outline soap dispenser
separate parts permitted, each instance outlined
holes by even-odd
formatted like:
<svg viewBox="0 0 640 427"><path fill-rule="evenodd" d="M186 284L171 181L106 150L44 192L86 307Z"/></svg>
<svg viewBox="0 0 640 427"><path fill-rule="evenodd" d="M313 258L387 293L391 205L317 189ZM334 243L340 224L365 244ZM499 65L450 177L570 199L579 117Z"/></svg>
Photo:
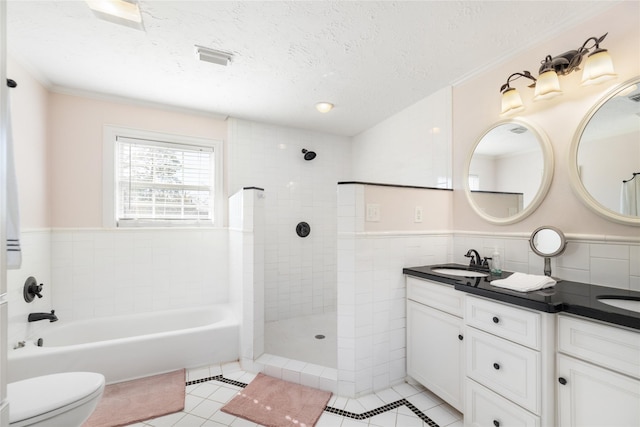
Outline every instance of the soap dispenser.
<svg viewBox="0 0 640 427"><path fill-rule="evenodd" d="M491 257L491 265L490 270L492 274L497 275L501 275L502 273L502 269L501 256L497 249L495 249Z"/></svg>

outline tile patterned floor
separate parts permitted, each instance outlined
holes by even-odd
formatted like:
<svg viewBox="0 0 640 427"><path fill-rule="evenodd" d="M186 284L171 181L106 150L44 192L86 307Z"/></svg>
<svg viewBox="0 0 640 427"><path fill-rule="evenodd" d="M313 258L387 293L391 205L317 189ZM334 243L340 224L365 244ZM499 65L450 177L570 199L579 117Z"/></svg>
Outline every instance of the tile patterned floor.
<svg viewBox="0 0 640 427"><path fill-rule="evenodd" d="M382 427L462 427L463 423L461 414L424 388L405 383L373 394L354 399L333 395L328 405L331 409L325 411L315 427L361 427L365 426ZM187 385L184 411L130 425L132 427L218 427L222 426L245 427L260 427L259 425L225 413L219 410L241 389L241 384L246 384L255 378L255 374L243 371L237 362L201 368L187 371ZM220 376L231 382L204 379ZM355 418L352 414L365 414Z"/></svg>

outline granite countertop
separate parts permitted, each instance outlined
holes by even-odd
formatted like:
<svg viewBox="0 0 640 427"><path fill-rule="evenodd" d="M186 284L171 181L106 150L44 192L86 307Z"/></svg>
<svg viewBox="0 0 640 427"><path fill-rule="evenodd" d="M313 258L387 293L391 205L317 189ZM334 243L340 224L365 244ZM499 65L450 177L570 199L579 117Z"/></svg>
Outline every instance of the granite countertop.
<svg viewBox="0 0 640 427"><path fill-rule="evenodd" d="M484 277L467 277L453 276L434 272L433 269L444 267L463 269L467 270L468 266L459 264L438 264L438 265L404 268L403 273L409 276L430 280L454 286L456 290L528 308L551 313L570 313L640 330L640 313L615 307L601 302L598 298L604 296L640 299L640 292L620 289L564 280L559 280L554 287L532 292L520 292L497 287L491 285L492 280L508 277L513 272L503 271L501 275L491 275Z"/></svg>

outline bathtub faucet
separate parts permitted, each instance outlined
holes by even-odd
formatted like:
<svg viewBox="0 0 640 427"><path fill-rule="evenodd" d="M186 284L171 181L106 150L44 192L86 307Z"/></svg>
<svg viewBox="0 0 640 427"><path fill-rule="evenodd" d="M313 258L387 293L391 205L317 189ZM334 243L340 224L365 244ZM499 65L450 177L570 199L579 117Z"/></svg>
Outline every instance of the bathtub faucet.
<svg viewBox="0 0 640 427"><path fill-rule="evenodd" d="M28 322L34 322L36 321L48 319L50 322L54 322L58 320L57 316L55 314L55 310L51 310L51 312L49 313L30 313L28 316Z"/></svg>

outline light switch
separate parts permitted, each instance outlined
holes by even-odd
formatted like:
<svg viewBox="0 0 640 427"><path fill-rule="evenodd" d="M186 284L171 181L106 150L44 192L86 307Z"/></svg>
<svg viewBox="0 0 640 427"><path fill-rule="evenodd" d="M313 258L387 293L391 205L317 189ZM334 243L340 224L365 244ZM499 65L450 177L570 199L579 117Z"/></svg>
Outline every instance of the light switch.
<svg viewBox="0 0 640 427"><path fill-rule="evenodd" d="M366 207L366 221L369 222L379 222L380 220L380 205L378 204L367 204Z"/></svg>
<svg viewBox="0 0 640 427"><path fill-rule="evenodd" d="M423 220L423 210L421 206L416 206L415 209L414 218L414 222L417 223L421 223Z"/></svg>

